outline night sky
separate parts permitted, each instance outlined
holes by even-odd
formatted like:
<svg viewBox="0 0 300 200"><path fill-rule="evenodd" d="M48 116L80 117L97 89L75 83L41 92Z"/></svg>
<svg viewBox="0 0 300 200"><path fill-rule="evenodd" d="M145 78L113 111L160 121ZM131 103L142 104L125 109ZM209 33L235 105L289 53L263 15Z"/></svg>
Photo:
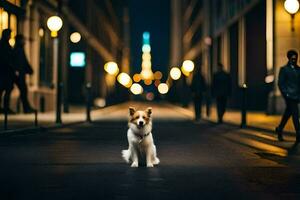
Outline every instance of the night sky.
<svg viewBox="0 0 300 200"><path fill-rule="evenodd" d="M166 73L169 63L169 48L170 38L169 34L170 24L170 0L129 0L130 12L131 44L131 59L132 71L133 73L141 71L142 50L142 35L144 31L150 32L150 39L152 60L152 69L155 73L155 71L159 70Z"/></svg>

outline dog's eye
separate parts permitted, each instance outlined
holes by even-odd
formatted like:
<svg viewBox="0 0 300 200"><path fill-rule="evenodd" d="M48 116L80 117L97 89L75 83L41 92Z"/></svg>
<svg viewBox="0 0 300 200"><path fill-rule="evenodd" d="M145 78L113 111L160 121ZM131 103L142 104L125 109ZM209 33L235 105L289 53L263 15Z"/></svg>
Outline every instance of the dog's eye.
<svg viewBox="0 0 300 200"><path fill-rule="evenodd" d="M139 117L138 116L133 119L138 119Z"/></svg>
<svg viewBox="0 0 300 200"><path fill-rule="evenodd" d="M143 119L146 119L145 115L144 117L143 115Z"/></svg>

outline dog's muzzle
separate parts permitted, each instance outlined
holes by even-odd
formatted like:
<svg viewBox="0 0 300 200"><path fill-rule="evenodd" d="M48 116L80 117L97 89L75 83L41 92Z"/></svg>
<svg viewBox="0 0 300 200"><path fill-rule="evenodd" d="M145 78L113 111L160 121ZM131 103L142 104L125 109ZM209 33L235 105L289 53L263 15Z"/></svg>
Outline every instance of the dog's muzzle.
<svg viewBox="0 0 300 200"><path fill-rule="evenodd" d="M138 127L141 128L144 126L144 122L143 121L139 121L138 123Z"/></svg>

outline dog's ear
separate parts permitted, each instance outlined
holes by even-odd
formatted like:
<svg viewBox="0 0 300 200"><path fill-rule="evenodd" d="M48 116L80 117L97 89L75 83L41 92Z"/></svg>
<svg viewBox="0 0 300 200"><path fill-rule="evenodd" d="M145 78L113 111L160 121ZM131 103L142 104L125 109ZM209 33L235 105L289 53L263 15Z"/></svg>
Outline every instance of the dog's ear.
<svg viewBox="0 0 300 200"><path fill-rule="evenodd" d="M129 107L129 114L132 116L136 111L134 107Z"/></svg>
<svg viewBox="0 0 300 200"><path fill-rule="evenodd" d="M152 107L148 107L146 110L146 112L149 118L151 116L152 112Z"/></svg>

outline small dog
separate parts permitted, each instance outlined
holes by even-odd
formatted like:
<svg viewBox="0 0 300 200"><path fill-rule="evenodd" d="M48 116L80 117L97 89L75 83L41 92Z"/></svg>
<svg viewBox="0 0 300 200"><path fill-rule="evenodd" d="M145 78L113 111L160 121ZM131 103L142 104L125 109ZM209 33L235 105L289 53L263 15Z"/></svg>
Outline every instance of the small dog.
<svg viewBox="0 0 300 200"><path fill-rule="evenodd" d="M156 147L154 144L152 135L151 130L152 132L152 116L151 118L152 110L151 106L144 111L136 111L134 107L129 107L129 118L127 136L129 145L128 150L123 150L122 155L123 159L128 163L132 162L131 167L139 167L139 162L143 158L145 158L147 167L152 167L155 165L159 164L160 160L157 158Z"/></svg>

